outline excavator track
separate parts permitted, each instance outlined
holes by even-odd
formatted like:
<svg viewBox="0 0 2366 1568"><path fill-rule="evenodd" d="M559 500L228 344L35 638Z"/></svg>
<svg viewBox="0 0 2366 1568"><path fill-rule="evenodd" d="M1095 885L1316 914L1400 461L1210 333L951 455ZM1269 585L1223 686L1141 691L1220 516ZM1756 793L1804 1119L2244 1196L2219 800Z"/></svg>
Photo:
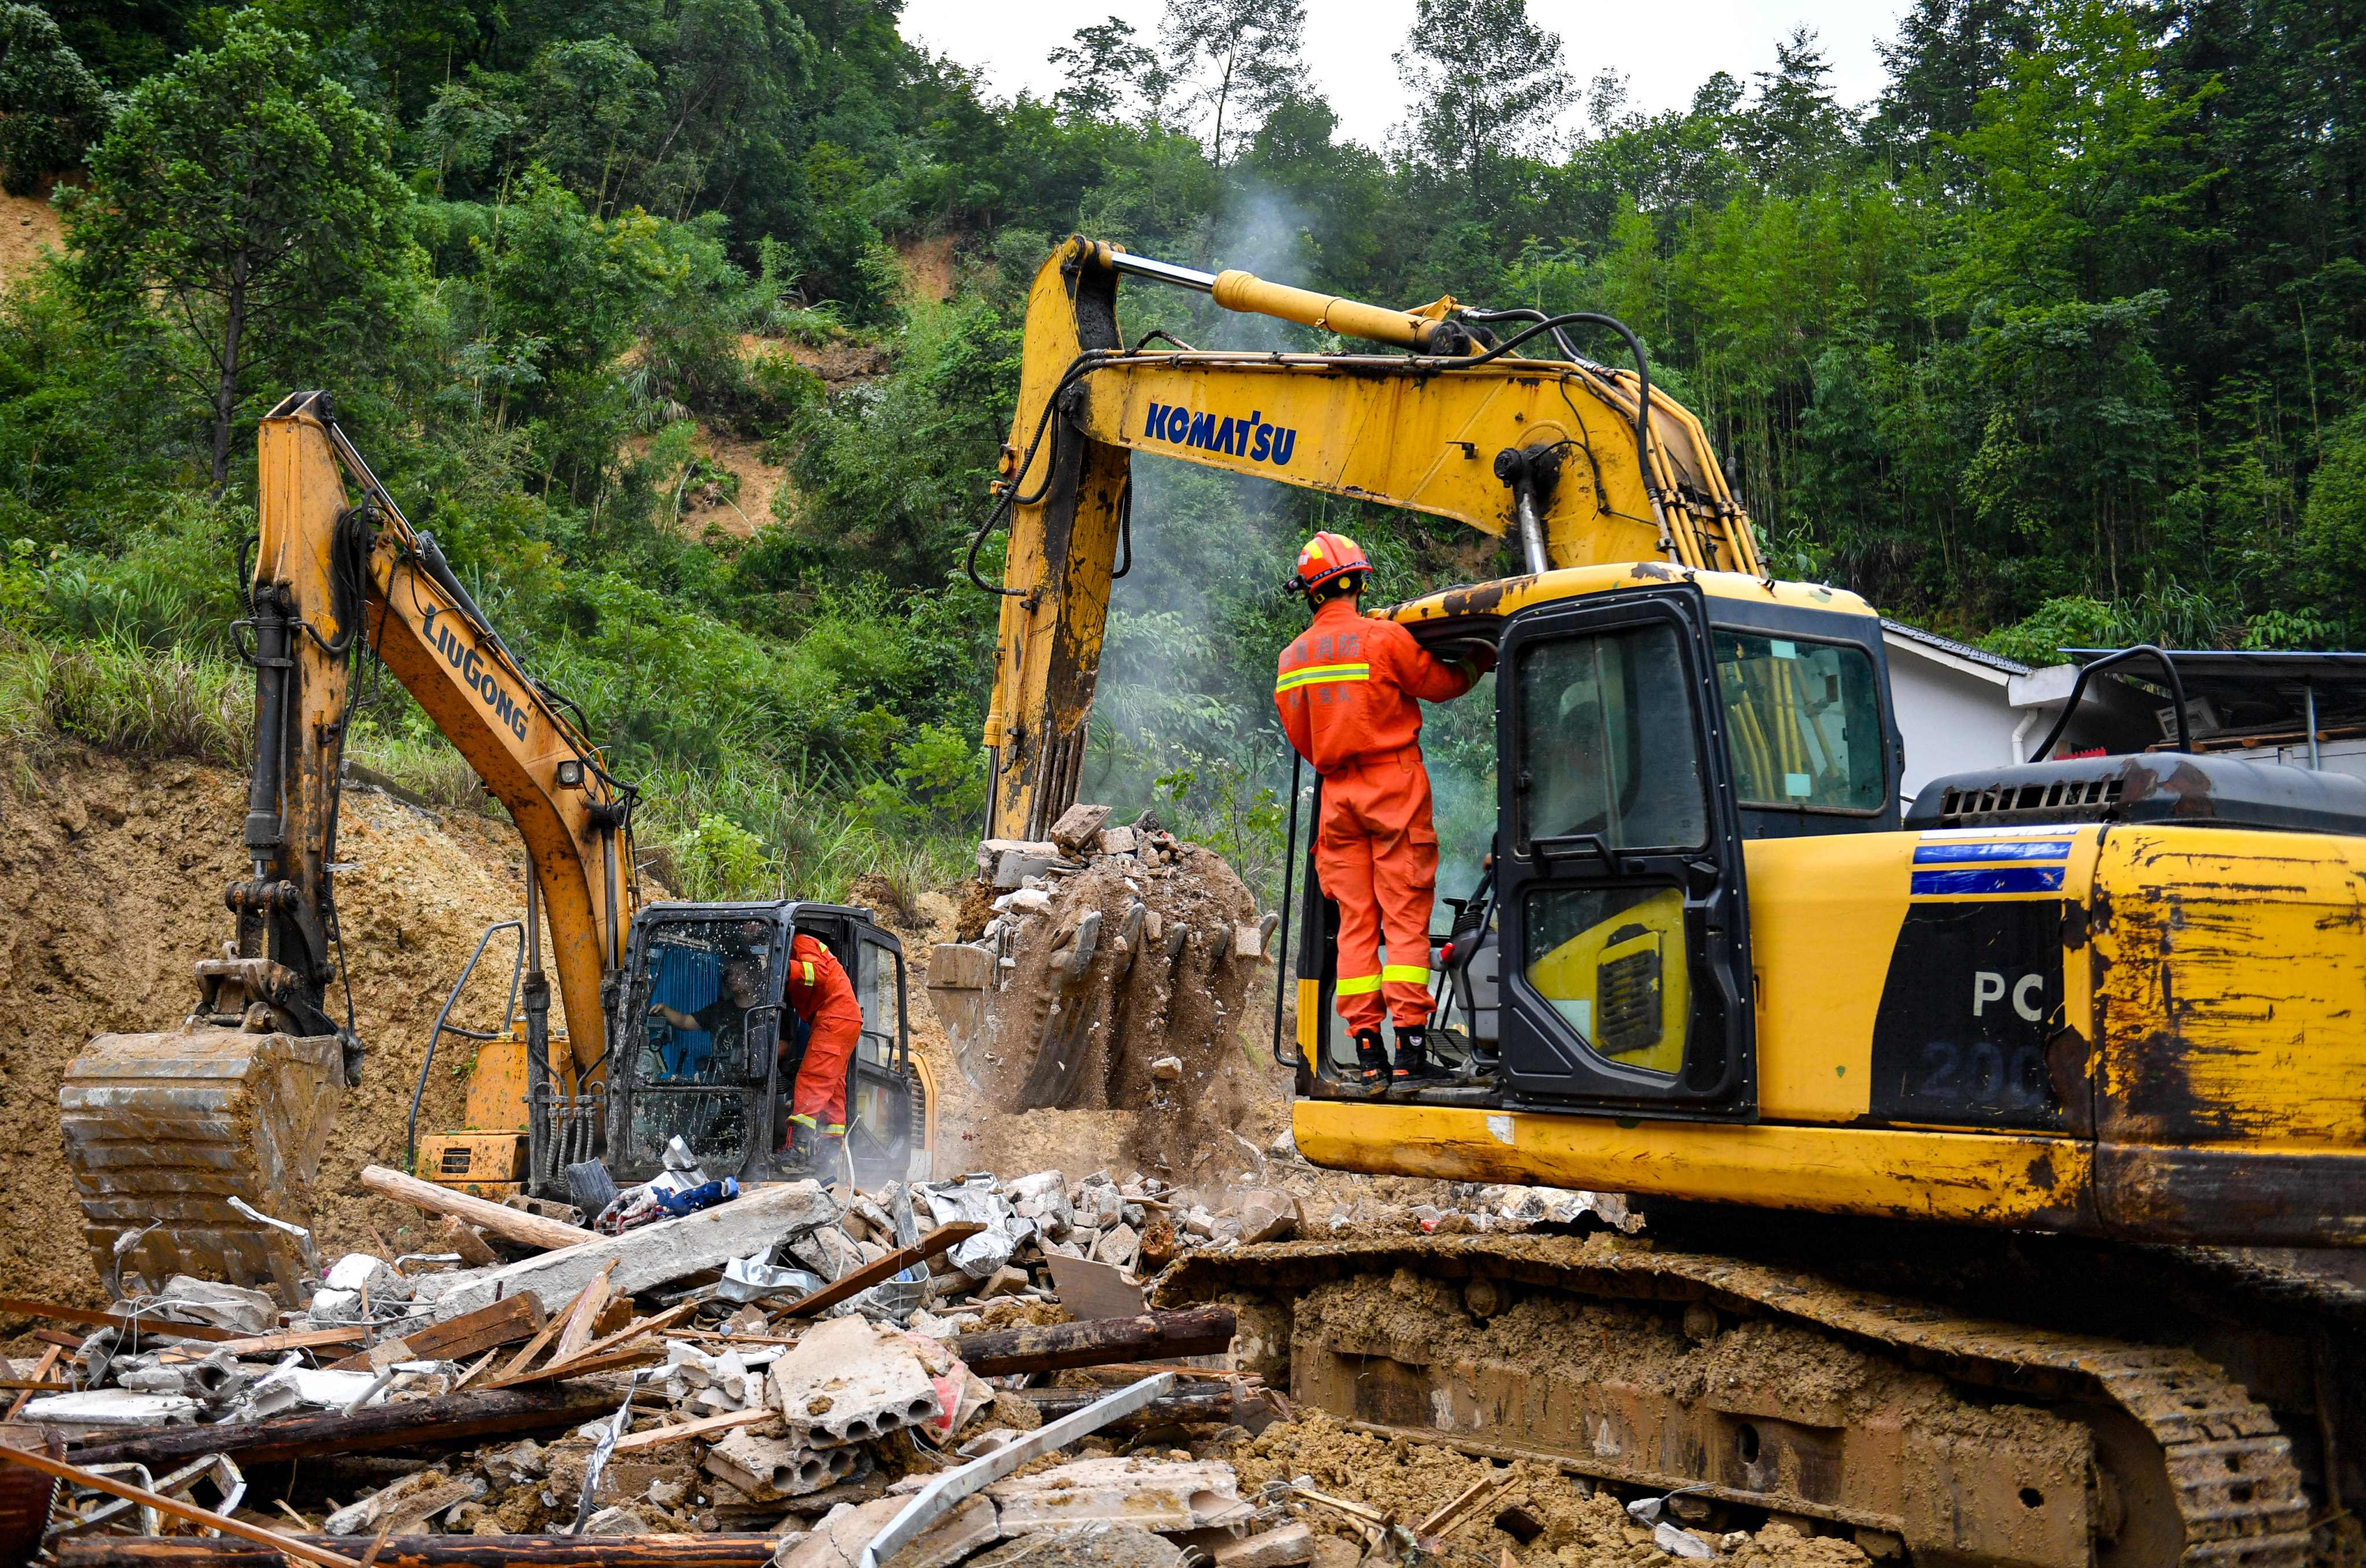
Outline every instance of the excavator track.
<svg viewBox="0 0 2366 1568"><path fill-rule="evenodd" d="M1368 1432L1447 1443L1492 1457L1540 1459L1602 1482L1664 1490L1684 1487L1726 1505L1807 1517L1918 1562L2300 1568L2310 1557L2310 1507L2291 1443L2268 1408L2194 1351L2003 1323L1857 1288L1780 1264L1660 1249L1622 1237L1476 1235L1269 1244L1189 1257L1159 1282L1159 1301L1231 1299L1242 1309L1244 1358L1263 1356L1270 1378L1286 1353L1292 1394ZM1811 1388L1719 1388L1710 1340L1724 1326L1753 1323L1755 1365L1805 1336L1885 1365L1849 1412ZM1551 1299L1530 1320L1599 1331L1608 1366L1527 1366L1486 1343L1489 1320L1519 1296ZM1384 1280L1409 1327L1375 1329L1372 1303ZM1437 1305L1460 1287L1462 1330ZM1632 1344L1632 1364L1620 1367L1613 1350ZM2087 1475L2064 1474L2084 1454Z"/></svg>

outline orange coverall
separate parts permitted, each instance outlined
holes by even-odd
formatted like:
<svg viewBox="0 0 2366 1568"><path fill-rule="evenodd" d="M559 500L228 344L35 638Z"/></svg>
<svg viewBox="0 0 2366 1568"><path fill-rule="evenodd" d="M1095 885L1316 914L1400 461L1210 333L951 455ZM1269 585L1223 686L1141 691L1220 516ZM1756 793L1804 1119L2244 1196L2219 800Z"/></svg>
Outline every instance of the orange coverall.
<svg viewBox="0 0 2366 1568"><path fill-rule="evenodd" d="M1341 908L1335 1007L1352 1032L1379 1030L1385 1009L1401 1029L1425 1026L1430 1013L1428 931L1438 859L1430 783L1417 745L1422 718L1416 699L1441 702L1467 694L1478 675L1474 665L1444 663L1424 650L1403 626L1362 615L1352 595L1328 599L1279 657L1275 700L1287 736L1324 781L1313 853L1321 886ZM1380 964L1383 936L1391 963Z"/></svg>
<svg viewBox="0 0 2366 1568"><path fill-rule="evenodd" d="M858 999L844 968L819 941L800 932L793 938L784 990L789 1006L808 1026L808 1038L794 1087L791 1121L818 1129L826 1136L843 1138L846 1128L846 1089L850 1062L861 1036L862 1019Z"/></svg>

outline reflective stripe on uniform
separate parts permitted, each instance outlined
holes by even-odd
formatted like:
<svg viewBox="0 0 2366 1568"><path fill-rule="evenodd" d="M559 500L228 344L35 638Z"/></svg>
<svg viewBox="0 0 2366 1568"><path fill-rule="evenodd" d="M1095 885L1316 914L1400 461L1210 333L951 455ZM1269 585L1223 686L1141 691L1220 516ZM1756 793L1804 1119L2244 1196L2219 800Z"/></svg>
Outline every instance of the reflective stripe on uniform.
<svg viewBox="0 0 2366 1568"><path fill-rule="evenodd" d="M1280 675L1275 688L1277 694L1308 684L1369 680L1369 664L1363 662L1302 666Z"/></svg>
<svg viewBox="0 0 2366 1568"><path fill-rule="evenodd" d="M811 960L800 960L803 975L803 983L809 987L815 985L815 966Z"/></svg>
<svg viewBox="0 0 2366 1568"><path fill-rule="evenodd" d="M794 1113L787 1119L791 1122L810 1128L814 1128L817 1126L817 1119L810 1115L800 1113Z"/></svg>
<svg viewBox="0 0 2366 1568"><path fill-rule="evenodd" d="M1381 980L1386 983L1408 982L1425 985L1429 977L1430 970L1425 966L1393 964L1384 964Z"/></svg>
<svg viewBox="0 0 2366 1568"><path fill-rule="evenodd" d="M1377 993L1382 986L1382 976L1379 975L1338 978L1335 987L1335 995L1349 996Z"/></svg>
<svg viewBox="0 0 2366 1568"><path fill-rule="evenodd" d="M823 1134L828 1137L843 1138L847 1130L843 1124L836 1124L822 1128Z"/></svg>

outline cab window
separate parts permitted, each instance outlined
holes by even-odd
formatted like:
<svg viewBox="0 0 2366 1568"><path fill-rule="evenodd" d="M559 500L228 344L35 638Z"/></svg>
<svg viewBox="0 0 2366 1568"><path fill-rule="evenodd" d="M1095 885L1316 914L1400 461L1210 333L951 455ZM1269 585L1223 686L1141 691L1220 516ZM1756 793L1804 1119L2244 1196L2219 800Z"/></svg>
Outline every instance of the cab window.
<svg viewBox="0 0 2366 1568"><path fill-rule="evenodd" d="M668 923L648 942L641 981L639 1059L636 1077L644 1085L738 1084L749 1081L751 1029L760 1035L768 1031L775 1011L765 1005L774 990L771 970L771 931L758 921L684 921Z"/></svg>
<svg viewBox="0 0 2366 1568"><path fill-rule="evenodd" d="M1597 834L1610 849L1698 848L1707 840L1707 814L1684 664L1675 628L1662 623L1538 643L1522 652L1518 660L1520 837L1523 849L1539 840Z"/></svg>
<svg viewBox="0 0 2366 1568"><path fill-rule="evenodd" d="M1849 645L1795 640L1719 628L1714 635L1737 795L1744 805L1851 812L1877 811L1887 794L1874 664L1864 649Z"/></svg>

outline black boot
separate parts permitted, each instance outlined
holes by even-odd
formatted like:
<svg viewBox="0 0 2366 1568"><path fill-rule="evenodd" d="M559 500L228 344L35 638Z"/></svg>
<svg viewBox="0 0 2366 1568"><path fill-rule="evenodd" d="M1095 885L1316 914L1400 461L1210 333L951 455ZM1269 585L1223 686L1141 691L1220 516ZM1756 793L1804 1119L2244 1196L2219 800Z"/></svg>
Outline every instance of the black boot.
<svg viewBox="0 0 2366 1568"><path fill-rule="evenodd" d="M817 1130L807 1122L792 1121L790 1140L782 1151L777 1163L784 1172L802 1174L811 1172L815 1166L821 1140Z"/></svg>
<svg viewBox="0 0 2366 1568"><path fill-rule="evenodd" d="M1358 1031L1354 1037L1357 1051L1360 1080L1364 1088L1375 1093L1384 1090L1390 1083L1390 1060L1379 1030Z"/></svg>
<svg viewBox="0 0 2366 1568"><path fill-rule="evenodd" d="M1423 1029L1400 1027L1396 1030L1396 1047L1391 1077L1391 1087L1399 1089L1414 1088L1445 1081L1448 1076L1429 1061L1425 1046L1425 1032Z"/></svg>

